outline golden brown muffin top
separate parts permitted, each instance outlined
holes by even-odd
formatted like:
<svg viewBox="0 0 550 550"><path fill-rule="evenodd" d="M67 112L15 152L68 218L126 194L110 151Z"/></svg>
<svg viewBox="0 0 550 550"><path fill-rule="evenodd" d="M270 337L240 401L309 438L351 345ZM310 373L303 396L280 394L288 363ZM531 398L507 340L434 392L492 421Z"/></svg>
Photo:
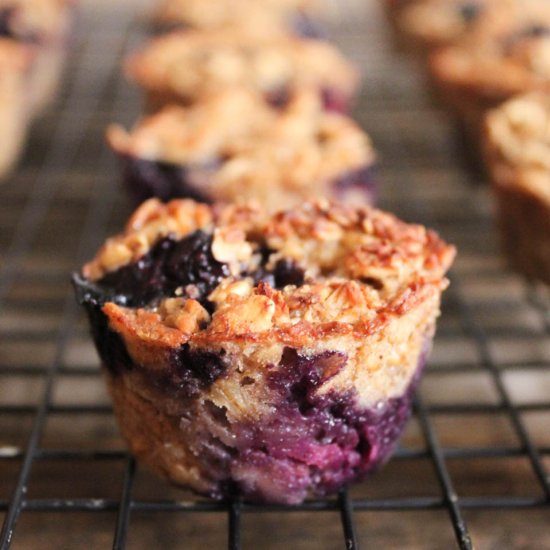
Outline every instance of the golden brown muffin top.
<svg viewBox="0 0 550 550"><path fill-rule="evenodd" d="M196 289L185 287L153 304L138 308L125 308L110 302L103 306L108 317L142 337L163 338L173 346L191 340L196 343L215 342L228 339L304 345L313 339L348 335L359 337L379 331L390 319L403 314L427 300L433 300L447 284L444 275L453 260L455 249L423 226L404 223L392 215L369 207L354 208L340 206L323 199L272 215L255 206L208 206L188 200L174 200L166 205L153 198L142 205L131 218L124 232L108 240L92 261L84 266L82 275L101 286L103 277L139 260L157 243L168 236L177 240L193 235L198 229L211 237L210 251L214 260L225 267L225 275L207 296L212 310L207 310L204 301L192 297ZM281 262L302 274L300 283L277 286L256 278L257 270L274 271Z"/></svg>

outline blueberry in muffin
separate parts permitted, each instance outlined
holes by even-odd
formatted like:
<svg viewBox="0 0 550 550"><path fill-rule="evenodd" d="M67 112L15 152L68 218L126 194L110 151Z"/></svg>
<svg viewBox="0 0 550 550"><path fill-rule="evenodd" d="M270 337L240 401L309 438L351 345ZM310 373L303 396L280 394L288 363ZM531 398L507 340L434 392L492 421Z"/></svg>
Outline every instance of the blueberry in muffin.
<svg viewBox="0 0 550 550"><path fill-rule="evenodd" d="M412 396L430 348L442 290L447 286L445 275L455 251L431 231L369 207L351 208L320 200L271 215L253 205L210 206L180 199L164 204L151 198L135 212L123 233L107 241L96 257L73 278L78 299L87 311L123 436L134 454L155 471L173 482L218 499L240 493L246 500L292 504L301 502L308 494L323 495L366 476L388 459L409 415Z"/></svg>
<svg viewBox="0 0 550 550"><path fill-rule="evenodd" d="M108 131L108 141L121 160L126 188L140 201L155 196L167 200L178 197L186 197L209 202L221 201L228 202L255 199L271 211L286 208L309 198L321 195L331 196L351 203L372 203L374 199L374 155L368 136L347 116L325 110L317 92L303 90L296 92L283 108L274 108L261 95L244 89L233 89L211 96L188 107L171 105L145 118L129 133L119 126L111 126Z"/></svg>

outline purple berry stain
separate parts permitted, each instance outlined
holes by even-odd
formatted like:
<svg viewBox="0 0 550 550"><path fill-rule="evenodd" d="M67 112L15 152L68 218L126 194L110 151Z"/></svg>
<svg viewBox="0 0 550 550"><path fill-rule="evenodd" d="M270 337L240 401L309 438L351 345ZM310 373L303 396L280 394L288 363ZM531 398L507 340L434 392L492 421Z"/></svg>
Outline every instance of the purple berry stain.
<svg viewBox="0 0 550 550"><path fill-rule="evenodd" d="M286 348L278 366L272 366L266 381L273 393L273 413L252 423L237 424L227 427L227 438L221 441L211 436L206 439L208 444L200 450L206 457L211 449L215 449L218 460L220 444L225 450L223 465L218 469L217 488L210 495L219 498L226 496L229 486L232 494L243 494L248 500L297 504L309 494L322 495L336 491L347 483L361 479L384 463L389 457L410 415L412 397L427 355L422 354L415 377L403 395L391 398L370 408L358 407L354 392L343 393L331 392L319 395L318 389L343 369L348 359L343 353L327 352L311 357L300 356L294 349Z"/></svg>

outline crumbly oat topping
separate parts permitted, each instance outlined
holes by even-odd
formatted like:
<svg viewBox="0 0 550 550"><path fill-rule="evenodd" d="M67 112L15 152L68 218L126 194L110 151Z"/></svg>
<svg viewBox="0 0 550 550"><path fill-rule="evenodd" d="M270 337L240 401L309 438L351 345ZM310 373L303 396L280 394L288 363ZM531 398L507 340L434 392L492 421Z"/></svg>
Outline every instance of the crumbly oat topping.
<svg viewBox="0 0 550 550"><path fill-rule="evenodd" d="M127 63L127 72L132 79L149 91L176 95L186 102L236 86L245 86L263 93L271 93L303 87L326 88L335 88L351 95L357 83L357 74L353 66L330 44L317 40L293 37L282 32L260 32L254 29L238 32L229 29L221 31L183 31L170 33L151 42L143 51L132 56Z"/></svg>
<svg viewBox="0 0 550 550"><path fill-rule="evenodd" d="M490 168L498 184L523 186L550 202L550 100L545 94L530 94L510 100L488 114L486 128L486 148L490 164Z"/></svg>
<svg viewBox="0 0 550 550"><path fill-rule="evenodd" d="M295 13L313 10L315 2L308 0L216 0L212 1L200 0L164 0L157 8L154 15L155 20L161 23L180 23L195 29L217 29L231 27L240 27L244 25L256 28L266 28L270 29L275 25L285 24L287 19Z"/></svg>
<svg viewBox="0 0 550 550"><path fill-rule="evenodd" d="M83 275L102 284L100 278L110 271L137 260L160 238L170 234L180 239L197 228L214 235L212 249L215 259L232 265L230 276L224 278L207 297L214 307L210 318L189 297L171 297L136 311L108 303L104 310L108 316L122 318L142 334L177 331L178 341L211 342L228 338L291 342L306 341L316 335L373 334L393 316L402 314L423 301L434 299L446 285L444 275L454 256L454 249L422 226L407 224L386 213L370 208L349 208L320 200L268 217L260 208L239 206L210 207L187 200L175 200L166 205L152 198L137 210L123 234L108 241L94 260L84 267ZM273 268L283 258L304 270L304 284L274 288L266 282L253 283L260 256L265 258L265 269Z"/></svg>
<svg viewBox="0 0 550 550"><path fill-rule="evenodd" d="M286 190L294 203L297 197L307 198L317 194L328 194L328 186L341 175L374 164L374 155L369 138L349 117L324 110L318 94L311 91L298 91L284 109L273 108L257 94L244 90L231 90L206 99L190 107L169 106L158 113L146 118L129 134L119 126L111 126L108 131L108 141L118 154L143 159L166 162L186 167L190 178L198 178L203 171L209 176L202 179L201 191L219 200L233 201L255 198L266 204L282 205L280 197ZM277 200L269 201L271 194L277 194Z"/></svg>

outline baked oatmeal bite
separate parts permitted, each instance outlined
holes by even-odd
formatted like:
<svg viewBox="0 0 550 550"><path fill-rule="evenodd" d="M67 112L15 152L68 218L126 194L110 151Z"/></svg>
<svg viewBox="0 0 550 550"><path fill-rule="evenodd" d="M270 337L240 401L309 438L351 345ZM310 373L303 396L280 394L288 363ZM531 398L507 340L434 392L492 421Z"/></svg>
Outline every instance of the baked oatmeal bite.
<svg viewBox="0 0 550 550"><path fill-rule="evenodd" d="M502 247L511 265L529 278L550 284L550 97L546 94L534 93L512 99L488 114L484 139L485 155L497 205L498 220L501 231Z"/></svg>
<svg viewBox="0 0 550 550"><path fill-rule="evenodd" d="M28 87L34 56L33 49L27 45L11 39L0 37L0 123L3 135L2 146L0 150L0 178L5 177L11 170L21 154L28 128L31 108L30 103L30 91Z"/></svg>
<svg viewBox="0 0 550 550"><path fill-rule="evenodd" d="M181 26L194 29L207 30L230 28L240 29L248 27L270 31L274 29L286 28L300 35L307 36L315 36L316 32L315 18L320 14L319 4L313 0L163 0L158 4L153 14L153 22L160 28L174 28Z"/></svg>
<svg viewBox="0 0 550 550"><path fill-rule="evenodd" d="M247 500L291 504L300 502L309 494L319 495L335 491L346 483L361 479L387 460L409 415L412 396L429 351L443 289L448 285L444 275L452 261L455 250L422 226L405 224L393 216L368 207L351 208L320 200L272 215L255 206L211 206L179 199L166 204L152 198L135 212L123 233L107 241L92 261L73 277L77 298L87 311L121 430L132 452L152 469L173 482L215 498L239 494Z"/></svg>
<svg viewBox="0 0 550 550"><path fill-rule="evenodd" d="M494 17L492 11L501 10L508 0L419 0L414 2L410 2L402 8L397 16L397 26L410 43L424 51L443 46L450 45L475 32L490 33Z"/></svg>
<svg viewBox="0 0 550 550"><path fill-rule="evenodd" d="M28 80L29 91L26 95L29 99L32 111L36 113L44 109L53 99L58 88L67 51L67 45L74 9L74 2L70 0L0 0L0 35L28 45L34 49L33 61Z"/></svg>
<svg viewBox="0 0 550 550"><path fill-rule="evenodd" d="M537 0L508 0L499 5L497 9L491 12L491 23L484 26L484 32L476 32L468 35L455 45L435 50L430 59L430 72L432 80L439 90L442 98L453 112L464 122L472 142L478 144L485 113L515 95L532 91L550 89L550 2Z"/></svg>
<svg viewBox="0 0 550 550"><path fill-rule="evenodd" d="M284 107L278 109L267 103L261 95L244 89L233 89L211 96L188 107L171 105L141 120L130 133L113 124L107 132L108 141L120 159L123 172L123 180L130 193L140 201L155 196L165 201L177 197L185 197L208 202L226 202L256 199L268 210L273 211L292 206L308 198L320 196L330 196L355 204L372 203L375 195L374 178L375 156L368 136L347 116L325 110L318 93L303 90L295 93Z"/></svg>
<svg viewBox="0 0 550 550"><path fill-rule="evenodd" d="M324 41L296 37L284 32L274 32L236 31L232 29L212 31L176 31L154 39L140 52L133 54L127 62L126 69L129 78L138 84L146 91L149 111L154 111L169 103L192 104L204 97L237 87L246 88L262 94L274 105L284 105L295 90L303 88L314 89L322 96L326 109L346 112L359 83L356 69L335 47Z"/></svg>
<svg viewBox="0 0 550 550"><path fill-rule="evenodd" d="M72 0L0 0L0 35L28 42L42 42L57 39L66 28L67 10L75 4Z"/></svg>

